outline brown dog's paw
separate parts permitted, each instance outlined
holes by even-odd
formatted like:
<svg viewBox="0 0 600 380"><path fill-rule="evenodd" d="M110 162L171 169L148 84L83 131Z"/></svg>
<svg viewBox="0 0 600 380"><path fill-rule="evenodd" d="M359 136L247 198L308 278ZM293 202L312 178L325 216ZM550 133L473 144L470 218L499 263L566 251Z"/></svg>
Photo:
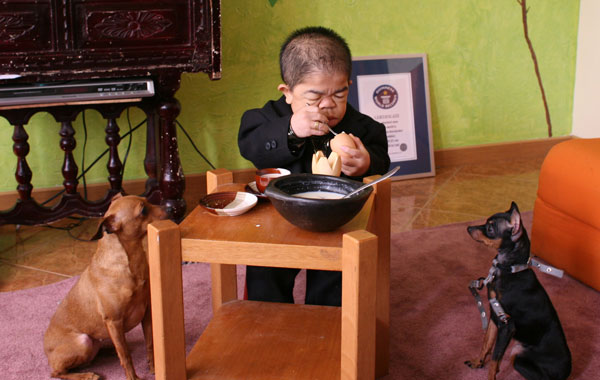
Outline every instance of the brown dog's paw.
<svg viewBox="0 0 600 380"><path fill-rule="evenodd" d="M84 380L101 380L101 378L99 375L89 372L91 373L84 373L80 374L83 376L79 379Z"/></svg>
<svg viewBox="0 0 600 380"><path fill-rule="evenodd" d="M469 360L465 361L464 364L471 368L475 369L478 368L482 368L484 367L484 363L482 359L476 358L477 359Z"/></svg>
<svg viewBox="0 0 600 380"><path fill-rule="evenodd" d="M91 372L84 373L68 372L70 373L65 372L63 373L53 373L50 377L64 379L85 380L101 380L100 376L96 374Z"/></svg>

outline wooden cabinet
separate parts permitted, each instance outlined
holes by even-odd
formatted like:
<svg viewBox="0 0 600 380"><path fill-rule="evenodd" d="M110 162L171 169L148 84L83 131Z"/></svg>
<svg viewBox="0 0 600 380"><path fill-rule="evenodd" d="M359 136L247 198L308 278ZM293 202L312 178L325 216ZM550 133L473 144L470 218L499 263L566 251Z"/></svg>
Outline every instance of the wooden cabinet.
<svg viewBox="0 0 600 380"><path fill-rule="evenodd" d="M17 77L12 79L0 78L0 85L119 78L150 78L154 81L156 96L137 102L108 102L89 104L68 103L60 106L44 104L24 107L13 106L0 108L0 112L15 128L15 152L18 164L16 176L20 198L14 210L0 214L0 223L36 224L53 220L71 213L96 216L104 212L112 196L121 189L121 178L111 180L111 189L100 203L92 203L80 198L77 192L77 168L71 154L75 144L71 123L79 112L87 108L97 109L107 120L107 144L118 144L118 128L115 121L127 107L134 105L142 109L148 115L147 134L148 138L145 166L148 177L146 196L165 205L174 219L181 219L186 209L183 194L185 184L178 153L175 122L181 108L174 96L179 87L181 72L205 72L213 79L219 79L221 74L220 21L220 0L125 1L117 0L92 1L76 0L9 0L0 2L0 75L8 74ZM65 152L63 171L67 199L51 209L38 205L31 197L31 173L26 161L29 148L25 126L32 114L43 111L51 113L60 124L61 147ZM115 148L110 150L109 171L118 172L120 161Z"/></svg>
<svg viewBox="0 0 600 380"><path fill-rule="evenodd" d="M161 70L173 70L181 72L208 72L214 80L220 77L220 2L203 0L138 1L107 0L101 1L67 0L10 0L0 3L0 74L19 74L24 82L136 76L159 74Z"/></svg>

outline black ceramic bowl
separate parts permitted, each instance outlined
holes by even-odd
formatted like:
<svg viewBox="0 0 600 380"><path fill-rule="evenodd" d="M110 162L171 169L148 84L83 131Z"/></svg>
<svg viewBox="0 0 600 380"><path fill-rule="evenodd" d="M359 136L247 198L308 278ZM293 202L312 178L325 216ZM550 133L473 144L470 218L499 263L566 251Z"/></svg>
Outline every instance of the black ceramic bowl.
<svg viewBox="0 0 600 380"><path fill-rule="evenodd" d="M343 196L363 185L364 183L345 178L322 175L307 174L293 174L272 180L266 188L265 193L277 211L289 222L303 229L322 232L334 230L348 222L360 211L372 191L372 187L363 190L347 199L319 199L303 198L293 195L301 193L317 191L337 193Z"/></svg>

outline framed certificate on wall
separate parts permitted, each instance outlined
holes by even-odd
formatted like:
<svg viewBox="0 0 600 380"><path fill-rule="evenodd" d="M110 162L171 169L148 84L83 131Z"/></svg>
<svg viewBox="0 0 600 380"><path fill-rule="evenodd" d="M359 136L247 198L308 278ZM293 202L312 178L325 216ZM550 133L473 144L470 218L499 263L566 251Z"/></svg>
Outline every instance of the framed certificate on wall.
<svg viewBox="0 0 600 380"><path fill-rule="evenodd" d="M404 179L431 176L435 175L429 95L427 61L425 53L418 55L402 55L353 57L353 63L350 90L348 100L353 107L385 125L388 139L388 151L391 161L390 169L400 165L400 169L392 179Z"/></svg>

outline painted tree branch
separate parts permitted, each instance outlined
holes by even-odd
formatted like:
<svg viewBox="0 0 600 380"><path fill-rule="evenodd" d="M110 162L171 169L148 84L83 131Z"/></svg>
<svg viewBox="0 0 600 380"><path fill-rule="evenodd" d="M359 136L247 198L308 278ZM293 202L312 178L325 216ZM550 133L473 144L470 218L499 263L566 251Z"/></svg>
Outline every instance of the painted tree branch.
<svg viewBox="0 0 600 380"><path fill-rule="evenodd" d="M536 55L531 41L528 33L527 14L529 10L526 4L526 0L517 0L521 7L524 32L524 35L530 51L534 65L534 67L538 82L541 91L545 112L546 120L548 128L548 136L552 138L552 126L551 122L549 109L542 81L538 63Z"/></svg>

